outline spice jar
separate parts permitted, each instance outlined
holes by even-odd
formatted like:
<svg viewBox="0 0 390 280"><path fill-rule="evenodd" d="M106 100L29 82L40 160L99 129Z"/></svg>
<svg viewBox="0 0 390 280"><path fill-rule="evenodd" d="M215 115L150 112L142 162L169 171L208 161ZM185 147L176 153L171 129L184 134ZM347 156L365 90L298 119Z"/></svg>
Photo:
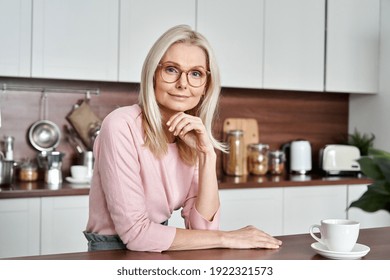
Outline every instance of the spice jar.
<svg viewBox="0 0 390 280"><path fill-rule="evenodd" d="M283 173L285 168L285 154L284 152L280 150L275 150L277 151L271 151L270 154L270 170L272 174L278 175Z"/></svg>
<svg viewBox="0 0 390 280"><path fill-rule="evenodd" d="M19 180L22 181L28 182L32 181L36 181L38 178L38 169L36 165L28 161L21 164L19 174Z"/></svg>
<svg viewBox="0 0 390 280"><path fill-rule="evenodd" d="M225 173L228 175L240 176L245 175L246 171L245 158L245 145L243 137L244 133L243 130L231 130L226 133L226 141L229 147L229 153L224 155L223 165Z"/></svg>
<svg viewBox="0 0 390 280"><path fill-rule="evenodd" d="M270 145L264 144L252 144L248 145L248 170L251 174L256 175L265 175L268 171L269 146Z"/></svg>

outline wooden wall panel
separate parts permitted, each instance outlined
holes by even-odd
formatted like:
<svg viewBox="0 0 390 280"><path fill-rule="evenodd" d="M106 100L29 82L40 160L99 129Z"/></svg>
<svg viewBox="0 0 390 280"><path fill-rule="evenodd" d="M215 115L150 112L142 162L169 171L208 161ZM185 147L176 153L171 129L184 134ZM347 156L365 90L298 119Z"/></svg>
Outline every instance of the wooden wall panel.
<svg viewBox="0 0 390 280"><path fill-rule="evenodd" d="M269 144L272 149L278 149L282 144L295 139L306 139L311 141L313 149L313 164L317 165L318 151L323 145L336 142L342 137L346 137L348 130L348 94L264 90L240 89L224 88L222 91L219 110L219 116L215 124L214 133L219 139L223 139L222 130L223 119L230 117L241 117L256 118L259 125L260 142ZM32 92L13 92L1 93L3 126L0 130L1 140L5 134L15 136L15 158L35 157L37 152L30 145L26 137L28 129L34 121L39 119L39 113L40 93ZM40 87L100 88L101 94L97 96L91 96L90 103L93 110L99 117L103 118L110 112L118 107L136 103L138 99L139 84L74 81L6 78L2 77L0 81L0 86L4 83ZM64 117L71 111L73 104L85 97L81 94L49 93L49 118L62 128L64 124L69 124ZM75 152L63 137L57 150L67 153L62 166L66 176L69 172L69 167L76 159ZM221 156L218 165L218 171L221 175Z"/></svg>

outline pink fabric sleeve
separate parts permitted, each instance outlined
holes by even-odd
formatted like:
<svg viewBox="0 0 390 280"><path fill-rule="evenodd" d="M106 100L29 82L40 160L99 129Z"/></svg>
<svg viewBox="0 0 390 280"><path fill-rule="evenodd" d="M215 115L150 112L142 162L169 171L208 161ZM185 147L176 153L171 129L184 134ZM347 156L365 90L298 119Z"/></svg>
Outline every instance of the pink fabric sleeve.
<svg viewBox="0 0 390 280"><path fill-rule="evenodd" d="M172 227L161 225L161 221L151 221L148 217L145 200L145 196L140 175L140 165L137 159L137 151L135 145L133 132L125 120L108 116L103 123L99 137L99 143L95 146L98 160L94 165L98 170L108 209L116 231L129 250L161 252L168 249L171 245L174 239L176 233L176 229Z"/></svg>
<svg viewBox="0 0 390 280"><path fill-rule="evenodd" d="M197 167L195 172L191 188L188 194L182 210L182 216L185 220L185 225L187 229L195 229L214 230L218 230L220 221L220 207L214 215L212 221L209 221L202 216L197 210L195 206L195 201L197 196L198 190L198 169Z"/></svg>

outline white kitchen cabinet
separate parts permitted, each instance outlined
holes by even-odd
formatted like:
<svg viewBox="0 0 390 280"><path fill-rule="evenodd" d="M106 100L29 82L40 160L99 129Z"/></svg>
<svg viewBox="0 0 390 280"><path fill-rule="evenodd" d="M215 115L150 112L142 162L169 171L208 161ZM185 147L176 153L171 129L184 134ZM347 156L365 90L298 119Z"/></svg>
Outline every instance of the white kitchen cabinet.
<svg viewBox="0 0 390 280"><path fill-rule="evenodd" d="M333 92L372 93L378 93L379 65L380 0L328 0L327 22L326 61L326 91Z"/></svg>
<svg viewBox="0 0 390 280"><path fill-rule="evenodd" d="M118 46L119 0L69 0L65 1L59 0L35 0L33 5L32 46L32 78L54 78L84 80L117 81L118 76Z"/></svg>
<svg viewBox="0 0 390 280"><path fill-rule="evenodd" d="M221 85L227 87L254 88L262 88L263 66L263 58L264 0L248 0L244 1L232 0L198 0L197 19L197 30L204 35L208 39L214 50L221 73Z"/></svg>
<svg viewBox="0 0 390 280"><path fill-rule="evenodd" d="M366 228L379 227L390 226L390 213L384 210L380 210L372 213L363 211L359 208L352 207L348 209L348 218L360 222L360 228ZM367 185L349 185L348 188L348 206L354 201L360 198L360 197L367 189Z"/></svg>
<svg viewBox="0 0 390 280"><path fill-rule="evenodd" d="M87 241L83 234L87 224L89 207L89 196L83 195L79 196L49 197L42 197L41 246L41 254L52 254L74 252L87 251Z"/></svg>
<svg viewBox="0 0 390 280"><path fill-rule="evenodd" d="M23 256L40 255L40 198L21 198L19 199L0 199L0 258Z"/></svg>
<svg viewBox="0 0 390 280"><path fill-rule="evenodd" d="M283 216L284 222L284 235L295 234L308 233L310 225L315 224L319 224L322 219L333 218L346 218L347 216L346 208L347 194L347 185L333 185L331 186L285 187L284 191L284 212Z"/></svg>
<svg viewBox="0 0 390 280"><path fill-rule="evenodd" d="M248 225L252 225L272 235L281 235L283 231L283 188L255 188L251 189L227 189L220 190L220 199L221 207L220 212L220 230L232 230L241 228Z"/></svg>
<svg viewBox="0 0 390 280"><path fill-rule="evenodd" d="M173 26L181 24L185 24L195 28L196 3L195 0L171 0L163 1L145 0L141 1L137 0L120 0L120 44L119 67L119 81L124 82L140 82L141 72L143 64L148 52L154 43L163 33Z"/></svg>
<svg viewBox="0 0 390 280"><path fill-rule="evenodd" d="M264 76L263 87L269 89L299 90L320 91L324 91L324 63L325 41L325 0L265 0L265 6L264 61Z"/></svg>
<svg viewBox="0 0 390 280"><path fill-rule="evenodd" d="M0 3L0 33L2 37L0 45L0 76L30 77L31 73L31 18L32 0L2 0Z"/></svg>

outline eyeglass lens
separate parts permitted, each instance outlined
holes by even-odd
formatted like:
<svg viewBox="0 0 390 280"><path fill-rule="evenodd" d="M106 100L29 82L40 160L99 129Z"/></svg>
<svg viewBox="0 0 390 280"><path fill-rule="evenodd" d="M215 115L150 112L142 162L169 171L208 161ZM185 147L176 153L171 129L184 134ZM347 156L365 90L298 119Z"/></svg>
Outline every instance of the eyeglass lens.
<svg viewBox="0 0 390 280"><path fill-rule="evenodd" d="M199 87L205 84L205 83L207 79L207 73L204 69L200 68L194 68L187 71L184 71L174 65L168 65L161 65L161 75L163 80L168 83L173 83L178 81L182 75L183 71L185 73L187 78L187 82L192 86L195 87Z"/></svg>

